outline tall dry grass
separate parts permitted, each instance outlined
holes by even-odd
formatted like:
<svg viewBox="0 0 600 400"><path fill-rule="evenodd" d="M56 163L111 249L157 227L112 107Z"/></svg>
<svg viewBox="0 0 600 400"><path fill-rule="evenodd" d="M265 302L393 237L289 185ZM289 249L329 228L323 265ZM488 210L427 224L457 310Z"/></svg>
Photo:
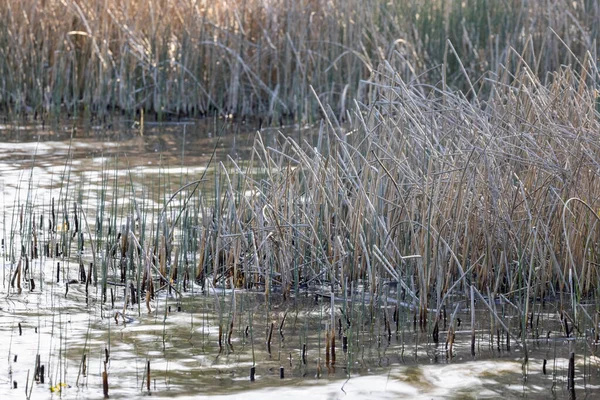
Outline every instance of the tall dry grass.
<svg viewBox="0 0 600 400"><path fill-rule="evenodd" d="M219 113L256 116L273 120L290 117L302 122L319 113L319 107L308 87L314 87L321 101L332 106L337 115L344 115L353 99L366 100L369 91L360 86L360 80L369 80L381 62L393 58L400 60L395 67L405 80L415 79L430 84L445 79L445 84L452 88L467 90L471 87L463 72L467 72L477 87L485 74L511 62L509 58L511 46L521 51L526 45L536 57L529 60L533 73L545 82L547 73L555 71L563 64L575 65L575 57L582 59L588 49L595 58L597 47L599 8L596 1L561 2L512 0L500 2L484 0L453 1L429 0L391 2L380 0L300 0L247 0L241 1L163 0L136 1L130 0L1 0L0 5L0 105L4 111L35 114L84 111L90 114L106 114L118 110L131 113L143 109L161 118ZM462 65L448 48L447 39L451 41Z"/></svg>
<svg viewBox="0 0 600 400"><path fill-rule="evenodd" d="M583 298L596 297L599 285L600 193L600 120L596 87L597 69L592 56L577 62L581 74L566 66L541 81L521 54L514 52L515 68L502 70L496 78L485 80L487 99L468 98L460 91L442 90L442 83L424 93L418 82L406 82L390 64L380 66L370 87L372 97L369 106L356 101L346 117L351 128L341 128L331 107L323 106L324 122L314 143L300 143L286 136L268 146L258 134L249 167L221 167L228 181L240 182L227 190L219 206L223 219L219 229L205 230L227 255L216 267L242 275L249 286L262 282L290 294L300 286L320 283L344 294L354 285L362 284L373 294L381 294L387 281L397 281L406 300L425 313L427 309L439 309L451 295L468 296L470 287L492 299L501 294L514 298L526 317L532 299L573 299L575 315Z"/></svg>
<svg viewBox="0 0 600 400"><path fill-rule="evenodd" d="M178 2L76 1L5 2L0 15L0 103L10 111L42 113L86 111L92 113L146 109L159 117L190 114L231 113L278 119L293 115L298 121L318 114L323 120L313 143L282 136L272 144L257 134L251 159L241 163L232 159L218 166L213 195L195 193L200 184L186 185L169 200L169 213L113 207L112 215L98 217L122 231L107 233L104 253L94 263L94 285L99 276L106 297L107 277L121 269L121 276L153 291L153 276L163 288L181 294L194 276L201 283L261 289L269 296L276 289L286 297L311 284L346 295L361 285L371 300L384 298L390 281L400 286L397 296L425 314L444 305L451 295L491 300L500 295L512 298L526 323L532 300L552 297L571 302L575 321L583 298L598 295L600 185L597 44L595 40L598 10L595 2L545 3L466 1L372 2ZM133 215L145 223L136 233Z"/></svg>

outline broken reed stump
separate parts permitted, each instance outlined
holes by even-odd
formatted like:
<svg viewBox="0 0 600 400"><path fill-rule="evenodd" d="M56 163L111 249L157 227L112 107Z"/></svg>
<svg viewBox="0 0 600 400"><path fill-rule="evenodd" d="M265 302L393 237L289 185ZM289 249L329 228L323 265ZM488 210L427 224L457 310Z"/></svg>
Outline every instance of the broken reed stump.
<svg viewBox="0 0 600 400"><path fill-rule="evenodd" d="M20 258L19 260L16 268L11 279L11 286L14 290L15 284L16 283L17 284L17 288L20 294L21 290L21 267L22 259Z"/></svg>
<svg viewBox="0 0 600 400"><path fill-rule="evenodd" d="M565 337L567 338L571 337L570 336L571 331L572 333L573 327L569 328L568 317L566 312L562 310L561 315L561 319L563 324L563 328L565 333Z"/></svg>
<svg viewBox="0 0 600 400"><path fill-rule="evenodd" d="M86 275L85 268L83 264L83 262L80 262L79 269L80 279L79 279L81 284L86 283L87 280Z"/></svg>
<svg viewBox="0 0 600 400"><path fill-rule="evenodd" d="M335 339L335 331L332 327L331 336L331 364L335 366L336 360Z"/></svg>
<svg viewBox="0 0 600 400"><path fill-rule="evenodd" d="M387 338L389 342L391 338L391 327L389 319L387 313L388 315L388 313L387 309L384 309L383 318L384 316L384 328L387 333Z"/></svg>
<svg viewBox="0 0 600 400"><path fill-rule="evenodd" d="M222 339L223 331L221 323L219 326L218 339L219 350L219 354L221 353L223 349L222 343Z"/></svg>
<svg viewBox="0 0 600 400"><path fill-rule="evenodd" d="M147 391L149 392L151 391L150 387L151 377L150 360L148 360L147 363Z"/></svg>
<svg viewBox="0 0 600 400"><path fill-rule="evenodd" d="M570 393L571 397L569 398L574 399L575 399L575 354L576 353L572 352L570 353L568 369L567 383L567 387Z"/></svg>
<svg viewBox="0 0 600 400"><path fill-rule="evenodd" d="M38 355L37 353L36 358L34 373L34 381L38 382L39 384L40 380L40 372L41 358L39 353Z"/></svg>
<svg viewBox="0 0 600 400"><path fill-rule="evenodd" d="M254 365L252 368L251 366L250 373L250 381L253 382L255 381L255 376L256 368Z"/></svg>
<svg viewBox="0 0 600 400"><path fill-rule="evenodd" d="M274 327L274 323L272 322L269 330L267 342L267 349L270 356L271 354L271 345L272 335Z"/></svg>
<svg viewBox="0 0 600 400"><path fill-rule="evenodd" d="M546 370L547 363L547 359L543 359L543 362L542 371L545 376L547 373L547 368Z"/></svg>
<svg viewBox="0 0 600 400"><path fill-rule="evenodd" d="M44 365L41 365L41 359L39 354L37 354L36 357L35 367L34 374L34 380L35 382L43 384L45 379L44 375L45 373L45 369Z"/></svg>
<svg viewBox="0 0 600 400"><path fill-rule="evenodd" d="M147 291L145 297L145 301L148 312L150 314L152 313L152 309L150 305L150 303L152 295L151 289Z"/></svg>
<svg viewBox="0 0 600 400"><path fill-rule="evenodd" d="M307 362L306 359L306 344L303 344L302 353L302 362L305 366Z"/></svg>
<svg viewBox="0 0 600 400"><path fill-rule="evenodd" d="M496 333L497 345L497 351L500 352L501 350L501 345L500 340L501 342L501 337L500 329L497 329Z"/></svg>
<svg viewBox="0 0 600 400"><path fill-rule="evenodd" d="M417 319L416 312L413 317L413 331L415 331L416 333L417 327Z"/></svg>
<svg viewBox="0 0 600 400"><path fill-rule="evenodd" d="M471 297L470 301L471 309L471 354L474 358L475 354L475 338L476 340L475 331L475 305L474 292L474 288L471 284L470 293Z"/></svg>
<svg viewBox="0 0 600 400"><path fill-rule="evenodd" d="M285 337L283 333L283 328L287 315L287 311L286 311L283 317L279 327L279 333L281 341L282 342L286 341L285 340Z"/></svg>
<svg viewBox="0 0 600 400"><path fill-rule="evenodd" d="M109 389L108 384L107 366L107 362L105 360L104 365L104 371L102 372L103 392L104 398L108 398L109 397L108 390Z"/></svg>
<svg viewBox="0 0 600 400"><path fill-rule="evenodd" d="M131 305L133 306L137 304L138 300L136 294L136 289L133 284L134 283L130 282L129 289L130 289L131 299Z"/></svg>
<svg viewBox="0 0 600 400"><path fill-rule="evenodd" d="M326 331L326 365L329 365L330 363L330 332L328 328Z"/></svg>

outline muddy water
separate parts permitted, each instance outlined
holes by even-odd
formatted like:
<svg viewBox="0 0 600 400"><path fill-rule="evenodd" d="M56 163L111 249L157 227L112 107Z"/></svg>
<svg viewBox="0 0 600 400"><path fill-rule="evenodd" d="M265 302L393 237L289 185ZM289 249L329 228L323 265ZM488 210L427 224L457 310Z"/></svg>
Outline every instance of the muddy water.
<svg viewBox="0 0 600 400"><path fill-rule="evenodd" d="M400 304L397 321L386 321L394 313L397 295L393 286L385 291L387 313L364 298L360 289L331 301L326 288L308 287L286 300L276 293L267 298L264 293L234 291L225 287L191 284L181 297L163 290L147 305L142 301L132 305L121 285L113 284L105 303L96 287L77 283L79 262L75 253L70 257L42 257L31 261L28 278L19 290L11 286L11 272L15 271L14 252L9 251L11 234L20 223L19 212L25 203L36 215L48 211L52 198L66 197L83 203L93 223L96 204L103 191L108 200L133 189L149 208L159 208L165 197L186 182L198 179L206 168L220 132L215 161L248 159L254 133L229 134L213 122L146 126L143 137L131 121L122 121L110 129L90 127L48 129L33 125L0 127L5 140L0 146L0 169L2 173L2 283L0 290L0 399L104 398L102 374L106 370L109 398L202 398L254 399L275 398L391 398L569 398L567 379L569 353L576 352L575 394L579 398L596 398L600 393L599 359L592 354L598 350L592 342L591 327L583 327L576 339L565 337L555 304L534 308L541 321L521 335L521 323L510 303L496 304L513 335L526 343L509 342L486 308L478 304L475 321L475 355L471 351L471 312L465 303L458 300L456 338L451 351L446 346L450 316L439 327L439 343L434 343L431 320L423 329L416 323L410 305ZM327 337L333 323L336 349L327 349ZM275 142L277 131L263 133L265 140ZM211 191L211 168L202 190ZM284 133L301 136L311 134L293 129ZM255 381L250 380L251 367L255 367ZM115 192L111 182L123 186Z"/></svg>
<svg viewBox="0 0 600 400"><path fill-rule="evenodd" d="M0 149L1 188L5 206L10 206L17 194L21 203L29 196L41 198L51 196L58 197L60 189L94 191L92 184L100 184L108 178L120 177L119 185L126 186L133 180L135 188L148 192L164 191L170 193L183 182L198 179L208 165L214 150L214 157L209 170L216 168L219 162L226 162L230 159L240 163L249 158L256 131L249 126L234 126L229 122L220 120L157 124L147 124L142 132L133 120L117 120L109 126L78 126L72 127L73 123L52 127L30 124L22 126L0 125L1 144ZM274 145L281 131L299 140L307 136L308 129L284 128L266 130L261 133L266 145ZM210 188L213 181L208 175L206 185ZM171 177L168 182L160 182L167 176ZM50 193L39 189L54 190ZM65 186L68 180L70 187Z"/></svg>
<svg viewBox="0 0 600 400"><path fill-rule="evenodd" d="M91 295L87 305L84 286L72 284L65 297L66 284L48 281L44 290L8 295L0 313L0 328L3 334L0 394L3 398L24 398L29 373L31 398L103 398L102 373L106 362L110 398L140 397L149 393L158 398L212 396L224 398L303 398L308 394L317 398L491 398L501 397L567 398L566 381L569 349L577 349L578 392L581 398L596 393L598 380L597 359L589 354L584 358L583 345L562 338L559 332L539 340L530 340L526 380L523 374L523 349L514 342L509 351L503 338L499 351L495 341L490 343L490 330L478 327L475 357L470 352L470 327L458 331L451 358L444 343L447 331L441 330L441 344L435 345L430 335L413 326L411 313L400 313L399 329L388 336L380 320L372 324L360 318L361 306L348 311L352 325L336 331L336 359L326 363L326 328L331 316L330 300L303 294L286 302L273 295L270 306L265 303L264 294L219 289L204 291L194 286L180 302L168 295L157 296L149 313L145 305L129 307L123 316L123 299L103 305ZM45 383L32 383L38 353L45 368ZM234 320L230 341L225 333L219 348L219 324L225 332ZM488 317L480 310L477 320L487 326ZM457 314L463 321L469 319L470 312L464 309ZM344 304L338 301L334 314L339 319ZM251 366L256 368L255 382L249 379ZM147 362L150 366L150 391L147 382ZM269 352L268 339L271 323L273 328ZM548 360L545 376L542 369L544 359ZM343 348L344 335L348 338L348 348ZM10 389L16 381L18 389Z"/></svg>

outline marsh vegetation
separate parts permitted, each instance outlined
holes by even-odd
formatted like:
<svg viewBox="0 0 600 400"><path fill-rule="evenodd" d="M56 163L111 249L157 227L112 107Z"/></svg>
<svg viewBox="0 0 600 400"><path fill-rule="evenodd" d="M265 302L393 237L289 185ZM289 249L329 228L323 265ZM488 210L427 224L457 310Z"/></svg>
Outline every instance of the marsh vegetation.
<svg viewBox="0 0 600 400"><path fill-rule="evenodd" d="M363 395L385 376L391 388L374 393L378 396L489 396L567 397L598 391L599 260L600 132L596 30L599 11L595 2L539 3L470 1L364 2L249 2L150 2L144 8L138 2L6 2L0 13L0 41L6 45L0 58L0 104L7 113L2 130L5 138L2 234L3 276L0 328L11 338L1 350L9 356L0 373L1 393L35 396L128 396L150 392L155 396L210 394L264 396L260 388L301 384L324 396ZM457 364L469 371L465 385L456 384Z"/></svg>

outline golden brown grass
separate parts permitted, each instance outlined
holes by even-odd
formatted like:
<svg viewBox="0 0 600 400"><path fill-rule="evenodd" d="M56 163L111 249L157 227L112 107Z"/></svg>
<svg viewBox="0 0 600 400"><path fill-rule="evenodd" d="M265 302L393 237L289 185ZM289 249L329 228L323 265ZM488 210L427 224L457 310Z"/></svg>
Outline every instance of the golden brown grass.
<svg viewBox="0 0 600 400"><path fill-rule="evenodd" d="M545 81L547 72L557 71L561 64L573 65L589 50L596 56L599 8L595 1L559 2L490 1L486 0L451 1L429 0L391 2L382 0L359 1L355 0L245 0L241 1L167 0L136 1L132 0L1 0L0 5L0 104L6 111L36 114L85 111L92 115L121 110L130 113L144 109L160 118L219 113L256 116L277 121L286 116L301 121L314 117L320 109L309 88L314 88L323 104L330 104L337 115L344 115L354 99L367 102L371 89L362 87L359 81L371 79L379 64L387 60L397 60L393 66L406 81L416 80L428 85L444 80L445 85L466 91L471 87L463 72L468 72L477 91L487 72L498 72L500 64L515 66L510 47L528 50L527 60L534 74ZM453 56L447 40L451 42L462 63Z"/></svg>
<svg viewBox="0 0 600 400"><path fill-rule="evenodd" d="M416 82L407 83L389 66L380 68L371 87L373 103L368 106L356 102L354 108L346 114L351 128L340 128L332 111L324 106L325 122L315 146L281 136L277 145L267 147L258 134L248 171L265 170L262 180L240 168L227 169L229 179L243 183L223 198L222 210L229 210L219 234L229 235L223 251L236 251L226 264L235 273L244 273L248 283L267 282L290 292L298 284L319 282L344 291L354 283L363 282L372 294L381 293L384 281L397 280L408 302L415 302L423 310L442 305L450 294L467 294L470 284L492 298L500 294L518 297L527 316L528 299L573 295L575 299L595 294L598 287L600 183L600 119L597 111L596 66L589 57L581 63L582 74L565 67L550 76L544 85L522 60L512 72L505 70L494 80L487 80L488 100L466 99L462 93L438 89L424 94ZM238 262L241 248L252 256Z"/></svg>
<svg viewBox="0 0 600 400"><path fill-rule="evenodd" d="M513 298L526 322L531 299L571 296L574 318L582 297L594 295L598 287L600 187L597 44L597 2L554 3L474 0L462 2L430 1L403 2L371 1L277 1L255 0L228 2L180 1L3 1L0 11L0 104L10 111L43 113L85 110L91 114L144 109L160 117L192 114L229 113L278 119L290 115L300 122L318 115L323 119L315 142L305 143L283 136L268 146L257 133L251 160L219 164L214 200L196 200L194 222L178 216L168 225L162 214L154 221L156 237L134 243L148 254L143 263L156 263L169 288L190 276L189 252L198 281L262 289L269 299L275 287L287 297L304 285L318 284L345 293L361 285L373 296L384 294L386 282L396 281L405 300L419 308L423 320L428 309L441 307L452 294L491 299L500 294ZM173 253L187 260L172 260Z"/></svg>

